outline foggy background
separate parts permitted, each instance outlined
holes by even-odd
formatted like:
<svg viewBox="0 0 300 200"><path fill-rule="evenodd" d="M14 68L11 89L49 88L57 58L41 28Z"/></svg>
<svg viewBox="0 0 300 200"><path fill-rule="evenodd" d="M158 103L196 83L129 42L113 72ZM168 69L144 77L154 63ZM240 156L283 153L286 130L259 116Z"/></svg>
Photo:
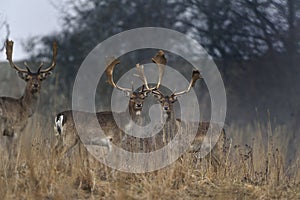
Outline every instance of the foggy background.
<svg viewBox="0 0 300 200"><path fill-rule="evenodd" d="M99 43L113 35L129 29L149 26L169 28L187 34L204 46L208 52L212 56L220 71L226 88L227 100L227 113L226 124L253 124L259 121L264 123L270 121L275 124L287 125L297 132L298 126L300 100L298 82L300 71L299 67L300 53L300 1L296 0L239 0L235 1L227 0L210 1L206 0L187 0L146 1L112 0L108 1L102 0L63 1L55 4L51 1L42 1L34 4L33 0L21 3L14 1L7 3L1 3L1 40L3 44L7 36L15 41L13 58L20 61L29 60L33 64L40 61L50 61L52 52L51 45L54 40L58 42L57 66L53 75L43 83L42 94L42 109L55 113L71 107L71 93L74 79L79 66L90 51ZM22 94L24 84L14 73L5 60L5 52L2 48L1 57L1 96L17 96ZM127 54L121 57L122 67L116 69L116 80L138 62L147 63L157 50L146 50ZM209 95L203 81L195 87L199 92L200 105L204 120L209 119L210 105ZM170 59L168 64L173 67L181 69L182 73L189 77L190 67L183 67L189 64L174 55L165 52ZM111 94L112 88L105 81L104 77L98 88L102 106L109 106L110 99L106 96ZM14 35L21 30L25 30L23 37ZM11 85L18 83L17 90L8 89ZM31 13L32 18L23 18L23 13ZM36 68L38 63L31 67Z"/></svg>

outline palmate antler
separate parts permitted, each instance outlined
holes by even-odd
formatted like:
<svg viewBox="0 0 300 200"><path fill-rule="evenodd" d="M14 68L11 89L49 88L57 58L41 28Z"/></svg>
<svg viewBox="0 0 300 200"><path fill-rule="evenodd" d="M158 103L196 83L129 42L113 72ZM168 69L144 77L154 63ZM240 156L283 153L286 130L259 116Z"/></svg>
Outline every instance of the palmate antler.
<svg viewBox="0 0 300 200"><path fill-rule="evenodd" d="M29 73L30 71L28 67L26 66L27 69L22 69L15 64L12 60L13 46L14 42L12 41L7 40L6 43L6 53L7 59L9 62L12 68L13 68L19 72L25 73Z"/></svg>
<svg viewBox="0 0 300 200"><path fill-rule="evenodd" d="M116 84L115 83L113 79L113 72L116 65L120 63L120 61L115 59L116 58L112 58L112 60L107 62L109 63L108 64L105 71L108 79L107 82L114 87L120 90L121 91L128 93L132 92L132 89L126 88L121 87Z"/></svg>
<svg viewBox="0 0 300 200"><path fill-rule="evenodd" d="M159 79L156 88L158 89L161 83L163 75L164 75L165 68L167 61L167 60L163 51L161 50L159 50L159 51L152 59L153 62L157 64L159 72ZM172 94L176 96L184 94L189 92L192 87L194 87L195 84L198 79L201 79L201 76L199 70L195 69L194 69L192 73L192 77L189 86L183 91ZM162 93L160 92L159 92L160 94Z"/></svg>
<svg viewBox="0 0 300 200"><path fill-rule="evenodd" d="M165 71L165 67L167 62L167 60L163 51L159 50L157 54L152 58L152 61L157 64L158 68L159 74L158 80L156 86L150 88L148 84L147 79L144 72L144 66L136 63L136 67L137 73L133 75L137 77L144 83L144 86L148 92L152 92L153 90L158 89L162 81L163 76ZM130 93L134 90L127 88L125 88L121 87L114 82L113 77L113 71L116 65L120 63L120 61L114 58L112 58L110 62L109 61L106 70L106 74L108 79L107 82L114 87L126 93ZM191 87L193 86L197 79L197 74L195 71L195 75L193 75L193 81L191 82L192 86ZM189 87L187 93L190 89ZM199 72L198 76L200 76Z"/></svg>
<svg viewBox="0 0 300 200"><path fill-rule="evenodd" d="M161 50L154 56L156 57L152 58L152 61L157 64L159 72L159 79L156 88L152 90L152 93L160 97L164 97L164 95L159 91L159 87L161 83L163 75L164 75L165 68L167 61L167 59L166 59L163 51ZM182 95L189 92L191 89L195 84L198 79L201 79L201 76L199 70L195 69L194 69L192 73L192 77L188 86L185 90L179 92L173 93L170 97L174 98L174 100L177 96Z"/></svg>
<svg viewBox="0 0 300 200"><path fill-rule="evenodd" d="M136 66L137 74L135 74L133 75L141 79L144 84L144 85L148 91L150 91L154 88L149 88L148 84L147 79L144 72L144 66L139 64L136 64Z"/></svg>
<svg viewBox="0 0 300 200"><path fill-rule="evenodd" d="M47 73L51 71L55 68L56 64L57 48L57 43L55 42L53 42L52 49L53 52L52 57L52 61L51 65L47 68L46 69L42 69L43 65L43 62L41 62L40 67L39 65L38 73Z"/></svg>
<svg viewBox="0 0 300 200"><path fill-rule="evenodd" d="M13 47L14 42L12 41L7 40L6 43L6 53L7 59L9 62L12 68L13 68L19 72L23 73L32 74L27 63L28 62L24 62L26 69L23 69L19 67L14 63L12 59ZM51 65L47 68L43 70L41 68L43 67L43 63L41 63L37 72L37 74L47 73L54 69L54 68L56 64L57 46L57 44L55 41L53 44L53 56Z"/></svg>
<svg viewBox="0 0 300 200"><path fill-rule="evenodd" d="M167 58L166 60L165 55L163 51L161 50L159 50L157 54L152 58L152 61L157 64L159 72L159 76L158 81L156 87L157 88L159 88L160 85L165 71L165 67L167 62Z"/></svg>
<svg viewBox="0 0 300 200"><path fill-rule="evenodd" d="M194 87L195 84L198 79L201 79L201 76L199 70L195 69L193 69L192 76L191 81L190 79L190 83L187 88L187 89L184 90L180 92L174 93L175 96L182 95L189 92L190 91L192 87Z"/></svg>
<svg viewBox="0 0 300 200"><path fill-rule="evenodd" d="M138 73L134 75L139 78L143 81L143 82L147 90L151 91L159 87L161 83L162 78L164 74L165 68L165 64L166 66L167 61L165 57L164 52L161 50L159 50L159 51L152 59L153 62L157 64L159 72L159 76L158 80L157 85L151 88L149 88L148 84L147 79L144 72L144 66L139 64L136 65L137 72Z"/></svg>

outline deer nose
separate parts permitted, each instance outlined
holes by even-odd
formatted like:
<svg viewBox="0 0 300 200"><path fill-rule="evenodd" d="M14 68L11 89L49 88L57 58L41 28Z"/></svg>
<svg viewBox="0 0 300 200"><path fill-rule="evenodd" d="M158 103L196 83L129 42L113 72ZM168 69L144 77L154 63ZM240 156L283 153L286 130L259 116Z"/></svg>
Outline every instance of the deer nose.
<svg viewBox="0 0 300 200"><path fill-rule="evenodd" d="M136 106L137 108L141 108L142 106L142 104L141 103L137 103Z"/></svg>
<svg viewBox="0 0 300 200"><path fill-rule="evenodd" d="M36 83L33 84L36 89L39 85Z"/></svg>
<svg viewBox="0 0 300 200"><path fill-rule="evenodd" d="M168 108L167 105L166 107L165 105L164 110L166 110L167 112Z"/></svg>

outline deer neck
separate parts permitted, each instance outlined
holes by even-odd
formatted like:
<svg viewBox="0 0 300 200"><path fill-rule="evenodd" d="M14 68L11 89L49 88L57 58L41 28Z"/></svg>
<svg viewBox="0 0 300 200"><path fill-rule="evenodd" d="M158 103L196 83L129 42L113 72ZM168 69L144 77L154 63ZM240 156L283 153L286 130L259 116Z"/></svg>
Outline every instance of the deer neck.
<svg viewBox="0 0 300 200"><path fill-rule="evenodd" d="M128 109L129 114L131 118L133 121L138 121L136 120L140 119L141 111L138 111L134 109L134 103L129 102Z"/></svg>
<svg viewBox="0 0 300 200"><path fill-rule="evenodd" d="M172 107L170 110L170 112L162 111L162 119L166 121L167 122L174 122L175 120L174 111Z"/></svg>
<svg viewBox="0 0 300 200"><path fill-rule="evenodd" d="M28 85L27 84L25 91L23 95L20 99L22 108L23 108L27 116L29 117L33 115L38 105L40 93L39 91L35 92L33 92L30 90Z"/></svg>

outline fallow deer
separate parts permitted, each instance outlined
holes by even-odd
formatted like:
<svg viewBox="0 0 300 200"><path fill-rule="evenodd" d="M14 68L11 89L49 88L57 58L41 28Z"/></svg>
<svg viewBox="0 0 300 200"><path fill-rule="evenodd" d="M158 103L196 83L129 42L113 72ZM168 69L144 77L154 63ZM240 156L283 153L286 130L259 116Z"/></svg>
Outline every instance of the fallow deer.
<svg viewBox="0 0 300 200"><path fill-rule="evenodd" d="M158 100L161 106L161 110L162 116L161 116L163 123L165 120L165 123L163 129L163 141L165 145L168 142L174 137L174 133L176 133L178 129L178 126L180 126L181 120L175 118L175 114L174 112L173 105L177 100L178 96L188 93L195 84L198 79L200 79L200 74L199 70L194 69L192 73L192 77L190 82L188 86L185 90L171 94L170 96L166 95L163 94L159 89L160 83L156 88L151 91ZM165 69L161 69L160 73L160 77L162 77ZM162 64L166 65L166 61L165 59L164 63L159 63L160 65Z"/></svg>
<svg viewBox="0 0 300 200"><path fill-rule="evenodd" d="M24 93L20 98L2 97L0 99L0 129L2 137L6 137L6 141L7 149L9 153L9 158L13 155L16 147L17 141L14 141L19 133L20 134L24 130L27 124L28 119L34 114L38 105L39 98L40 94L41 85L42 81L46 79L52 72L56 65L57 45L54 41L53 46L53 53L52 62L50 66L42 70L43 64L42 62L36 72L32 72L26 62L24 64L27 69L23 69L19 67L14 63L12 58L13 48L13 41L6 40L6 55L11 67L16 70L20 78L26 81L26 85Z"/></svg>
<svg viewBox="0 0 300 200"><path fill-rule="evenodd" d="M143 86L140 90L136 90L122 87L116 84L113 79L113 72L116 65L120 63L120 60L112 59L107 66L106 70L106 74L108 79L107 82L115 88L125 93L129 100L127 111L122 113L115 113L115 115L112 111L108 111L100 112L96 113L97 123L99 123L105 135L109 135L105 138L101 138L97 141L93 141L92 145L105 146L111 151L111 142L113 139L116 144L124 140L123 133L118 126L115 120L120 120L122 124L124 124L126 131L130 130L133 123L138 123L141 119L141 113L143 108L143 104L145 99L152 90L154 88L149 88L144 72L143 66L138 64L136 65L137 75L143 82ZM82 116L82 120L79 126L87 130L92 128L96 124L91 124L90 120L94 118L95 114L77 111L68 110L60 113L56 115L55 120L55 128L57 139L57 143L55 146L56 152L61 156L68 152L75 147L78 143L81 144L80 139L75 126L73 116L74 112L77 115ZM161 59L158 53L156 58ZM133 141L133 137L127 141ZM123 148L128 148L126 145ZM117 135L121 132L120 136ZM130 118L129 120L128 115Z"/></svg>
<svg viewBox="0 0 300 200"><path fill-rule="evenodd" d="M161 73L164 66L158 66L159 74L158 80L157 84L153 87L149 87L147 79L144 72L144 66L136 63L137 74L133 74L140 79L143 83L141 90L137 91L128 88L124 88L119 86L114 82L113 77L113 71L116 65L121 62L117 60L113 60L106 70L106 74L108 78L108 83L115 88L125 93L129 97L130 97L127 109L124 113L118 113L118 119L121 125L127 133L132 130L133 124L139 125L143 125L145 120L143 115L142 117L142 110L145 98L151 93L153 89L154 89L160 85L163 73ZM129 136L126 134L122 138L123 143L122 148L131 151L139 151L143 149L147 151L146 143L150 144L147 139L140 139L133 136ZM159 51L152 59L153 62L158 64L158 61L162 63L166 60L164 55L162 51ZM120 127L116 126L115 133L120 131ZM102 117L104 113L99 113L98 119ZM114 122L114 119L109 120ZM127 113L129 113L129 119L127 114ZM123 131L120 132L124 135ZM136 145L137 142L140 145ZM99 120L100 122L104 120ZM112 116L111 114L108 115Z"/></svg>
<svg viewBox="0 0 300 200"><path fill-rule="evenodd" d="M224 148L225 136L225 129L220 129L218 124L207 122L184 122L180 119L176 119L174 110L173 105L178 99L176 98L180 95L188 93L195 84L197 80L201 78L200 72L197 70L193 70L192 77L189 85L186 90L180 92L174 93L169 96L164 94L160 92L158 88L154 89L152 92L158 99L161 105L162 113L162 118L166 118L166 123L163 131L168 135L167 137L174 137L173 133L176 133L179 127L187 127L192 128L198 127L196 135L190 147L190 152L196 153L200 152L200 148L211 148L208 150L212 150L210 156L212 164L215 167L220 165L221 161L221 156ZM215 130L221 131L221 136L217 139L217 142L213 148L208 145L203 145L203 141L208 131L210 125L211 123L212 131L217 131ZM166 135L162 137L164 138L167 136Z"/></svg>

